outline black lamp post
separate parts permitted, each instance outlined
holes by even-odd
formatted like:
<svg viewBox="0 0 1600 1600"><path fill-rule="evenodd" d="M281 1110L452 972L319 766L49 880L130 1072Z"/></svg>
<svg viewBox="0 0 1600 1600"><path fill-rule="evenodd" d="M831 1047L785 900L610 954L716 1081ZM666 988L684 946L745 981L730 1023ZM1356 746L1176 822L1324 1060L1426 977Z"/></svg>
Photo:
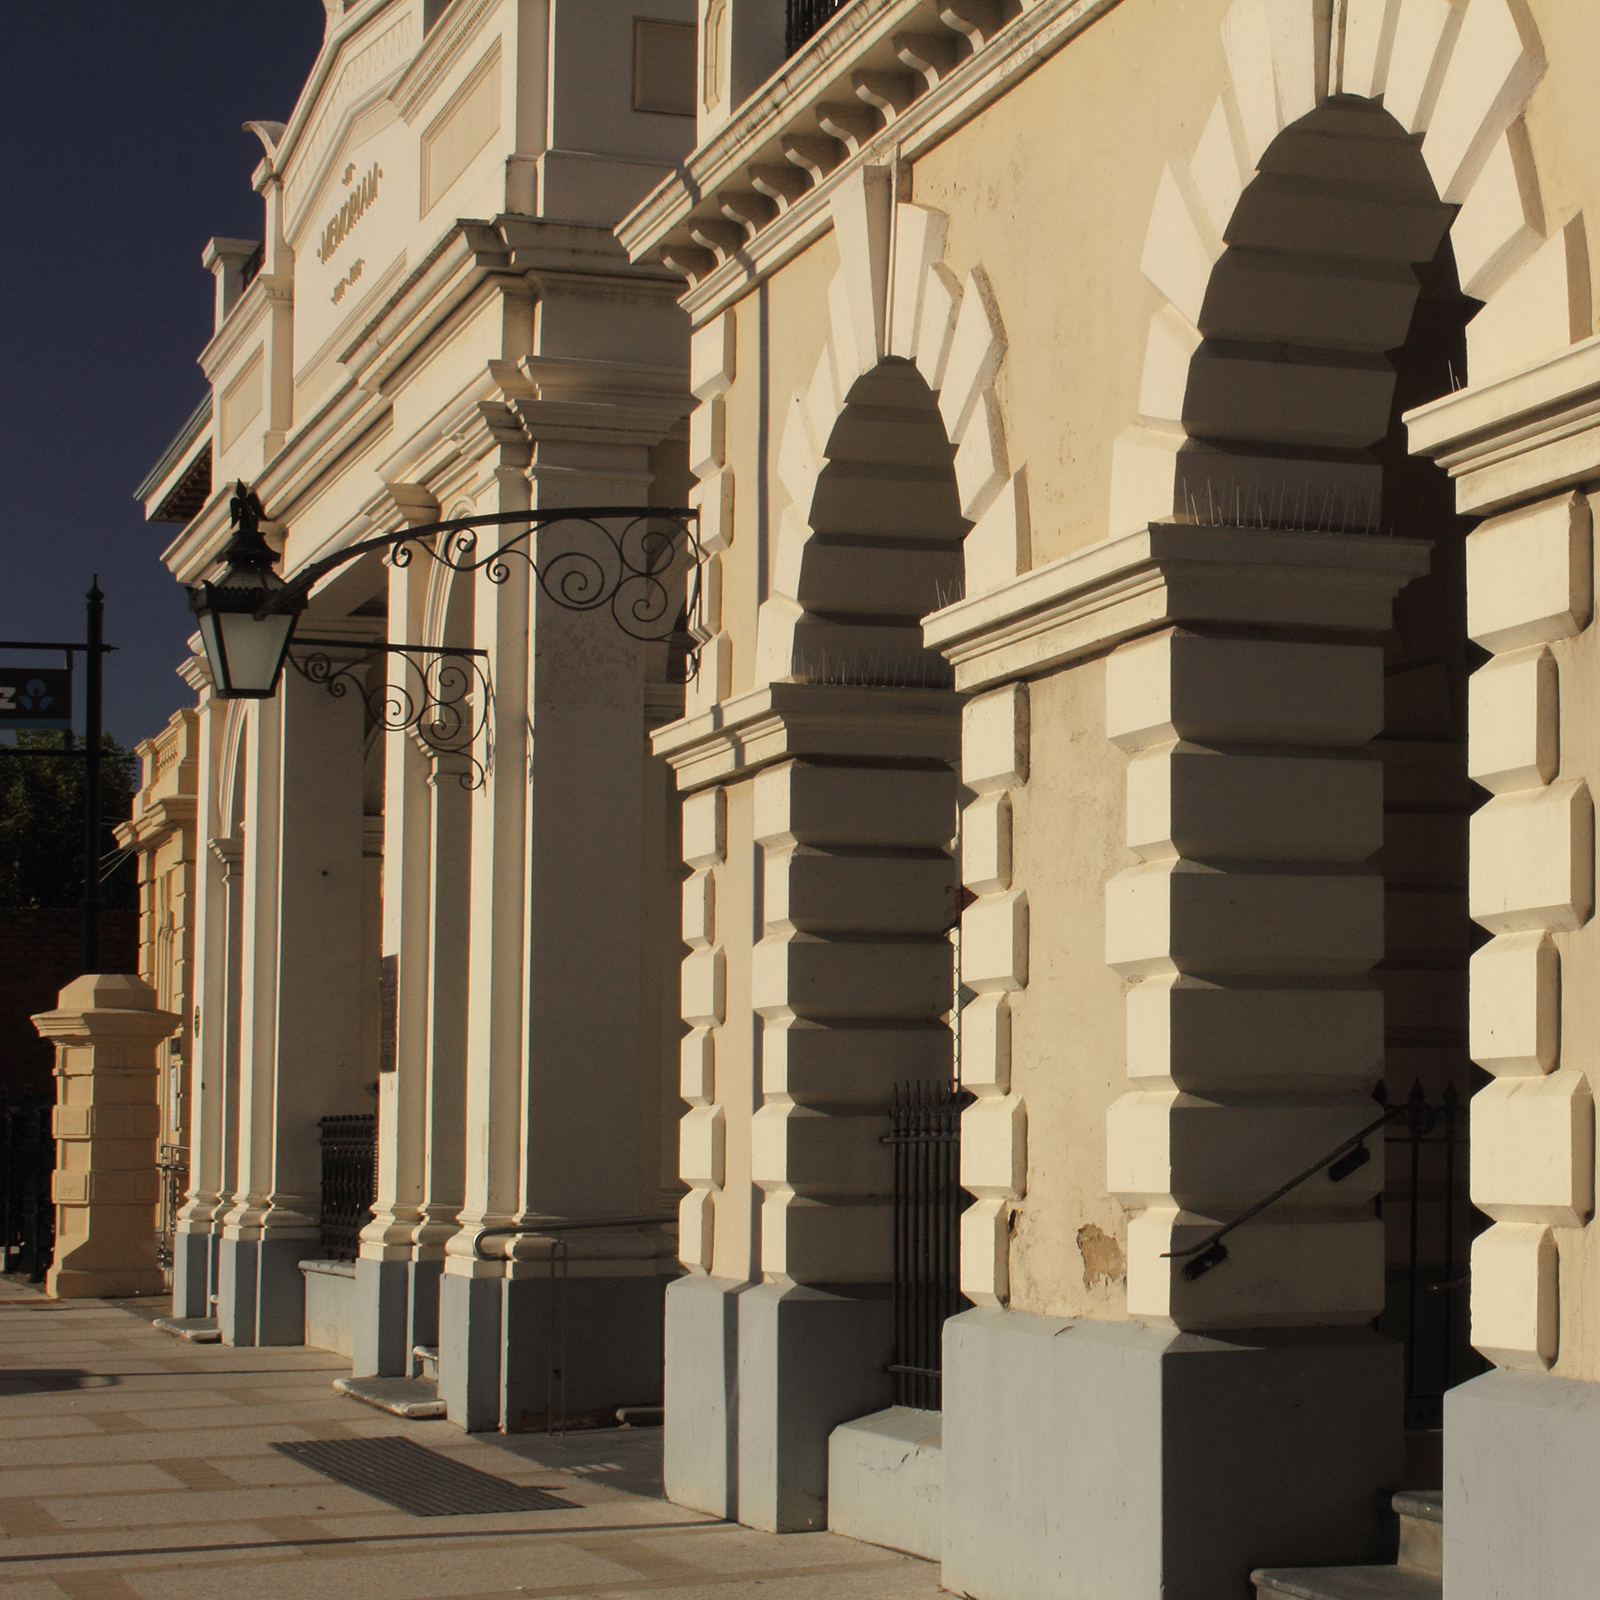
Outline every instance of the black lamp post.
<svg viewBox="0 0 1600 1600"><path fill-rule="evenodd" d="M197 619L218 697L266 699L274 695L299 614L307 603L304 593L286 594L269 610L266 603L286 588L274 570L277 558L258 527L264 513L257 495L240 482L230 506L234 528L233 540L223 554L225 567L217 582L203 582L190 588L190 606Z"/></svg>
<svg viewBox="0 0 1600 1600"><path fill-rule="evenodd" d="M218 698L272 698L301 613L315 584L329 572L370 552L384 552L392 564L405 567L416 549L457 573L478 573L494 585L509 581L513 561L522 560L546 597L562 609L581 612L608 610L623 633L640 642L665 644L683 651L692 674L708 633L699 623L701 599L698 512L693 507L609 506L520 511L461 517L375 536L312 562L286 583L274 570L277 558L259 529L264 512L257 495L241 481L230 504L235 535L222 556L227 565L217 581L190 586L190 594ZM534 534L566 524L566 541L536 562L530 550ZM486 551L479 548L478 529L517 528ZM667 580L685 568L689 586L684 602L676 601ZM389 645L391 651L425 651L423 646Z"/></svg>

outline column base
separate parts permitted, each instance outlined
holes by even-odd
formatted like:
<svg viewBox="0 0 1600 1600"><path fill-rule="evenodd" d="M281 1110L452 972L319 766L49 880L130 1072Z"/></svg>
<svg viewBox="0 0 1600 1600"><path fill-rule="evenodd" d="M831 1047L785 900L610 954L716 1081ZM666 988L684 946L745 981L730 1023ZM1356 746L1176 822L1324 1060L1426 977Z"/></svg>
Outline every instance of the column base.
<svg viewBox="0 0 1600 1600"><path fill-rule="evenodd" d="M444 1275L438 1300L439 1391L451 1420L469 1430L544 1431L554 1410L557 1426L586 1427L612 1424L618 1406L661 1405L663 1356L662 1303L665 1280L655 1277L576 1277L553 1281L543 1275L506 1279L467 1279Z"/></svg>
<svg viewBox="0 0 1600 1600"><path fill-rule="evenodd" d="M212 1238L210 1225L206 1224L203 1231L185 1231L180 1223L174 1239L172 1298L173 1317L183 1319L208 1318L214 1314L210 1298L212 1291Z"/></svg>
<svg viewBox="0 0 1600 1600"><path fill-rule="evenodd" d="M164 1273L158 1268L105 1269L62 1267L52 1265L46 1273L45 1292L50 1298L128 1298L166 1294L167 1288Z"/></svg>
<svg viewBox="0 0 1600 1600"><path fill-rule="evenodd" d="M316 1248L313 1238L269 1236L260 1240L221 1239L219 1252L217 1318L221 1343L238 1346L263 1345L300 1345L304 1343L305 1291L299 1261Z"/></svg>
<svg viewBox="0 0 1600 1600"><path fill-rule="evenodd" d="M944 1587L983 1600L1231 1600L1249 1592L1249 1571L1258 1566L1334 1566L1393 1560L1381 1510L1383 1494L1400 1486L1403 1468L1401 1347L1365 1330L1312 1329L1194 1335L1127 1322L1068 1321L982 1308L947 1321L944 1336Z"/></svg>
<svg viewBox="0 0 1600 1600"><path fill-rule="evenodd" d="M665 1293L665 1378L663 1472L666 1497L674 1503L732 1521L739 1521L737 1445L738 1408L737 1321L738 1297L755 1287L749 1282L693 1274L671 1282Z"/></svg>
<svg viewBox="0 0 1600 1600"><path fill-rule="evenodd" d="M878 1411L888 1404L892 1309L888 1295L866 1287L845 1292L791 1284L753 1284L695 1276L674 1281L667 1295L666 1489L671 1500L767 1531L784 1532L827 1528L828 1437L838 1424Z"/></svg>
<svg viewBox="0 0 1600 1600"><path fill-rule="evenodd" d="M407 1260L380 1261L358 1258L355 1264L352 1352L352 1377L410 1376L410 1294L413 1263Z"/></svg>
<svg viewBox="0 0 1600 1600"><path fill-rule="evenodd" d="M1600 1384L1536 1373L1495 1370L1452 1389L1445 1397L1444 1460L1444 1582L1451 1600L1493 1600L1513 1594L1520 1600L1563 1600L1592 1591L1600 1561L1600 1525L1594 1514L1600 1499Z"/></svg>

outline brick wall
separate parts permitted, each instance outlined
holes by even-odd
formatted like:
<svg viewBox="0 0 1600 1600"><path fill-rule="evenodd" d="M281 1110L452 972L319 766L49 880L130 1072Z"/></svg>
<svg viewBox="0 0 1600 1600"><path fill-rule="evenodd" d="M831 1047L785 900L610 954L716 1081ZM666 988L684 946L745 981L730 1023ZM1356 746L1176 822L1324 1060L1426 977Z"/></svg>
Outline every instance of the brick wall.
<svg viewBox="0 0 1600 1600"><path fill-rule="evenodd" d="M31 1014L55 1008L59 991L81 974L81 921L78 911L0 908L0 1105L16 1103L24 1097L53 1098L54 1048L39 1038L30 1020ZM138 969L138 913L130 909L101 913L101 971L135 973Z"/></svg>

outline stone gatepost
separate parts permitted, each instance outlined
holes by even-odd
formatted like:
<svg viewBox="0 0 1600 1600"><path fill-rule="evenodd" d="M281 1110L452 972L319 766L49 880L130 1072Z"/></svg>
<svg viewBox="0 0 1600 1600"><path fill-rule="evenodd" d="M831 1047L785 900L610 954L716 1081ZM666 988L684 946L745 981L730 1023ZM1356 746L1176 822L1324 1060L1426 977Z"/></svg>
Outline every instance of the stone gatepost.
<svg viewBox="0 0 1600 1600"><path fill-rule="evenodd" d="M155 1208L159 1197L156 1146L159 1129L157 1046L181 1027L181 1016L158 1008L154 989L132 975L84 975L61 991L58 1009L32 1017L39 1034L56 1045L58 1092L54 1121L58 1158L52 1193L58 1210L55 1256L47 1277L47 1293L54 1298L120 1297L165 1291L157 1254Z"/></svg>

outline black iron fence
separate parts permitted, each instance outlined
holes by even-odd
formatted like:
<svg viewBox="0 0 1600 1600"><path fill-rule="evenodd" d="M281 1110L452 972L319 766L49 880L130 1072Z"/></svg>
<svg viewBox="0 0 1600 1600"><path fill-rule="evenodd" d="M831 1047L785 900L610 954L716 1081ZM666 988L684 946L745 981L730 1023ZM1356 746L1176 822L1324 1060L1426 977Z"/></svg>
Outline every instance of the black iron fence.
<svg viewBox="0 0 1600 1600"><path fill-rule="evenodd" d="M18 1274L35 1283L43 1281L53 1259L56 1220L51 1184L56 1160L52 1123L52 1106L48 1103L0 1109L0 1244L4 1251L3 1271Z"/></svg>
<svg viewBox="0 0 1600 1600"><path fill-rule="evenodd" d="M974 1097L952 1082L914 1081L896 1086L890 1113L890 1131L882 1141L892 1148L894 1161L894 1346L890 1368L894 1404L936 1410L942 1407L942 1328L945 1320L968 1304L959 1287L959 1216L971 1200L959 1184L960 1113Z"/></svg>
<svg viewBox="0 0 1600 1600"><path fill-rule="evenodd" d="M160 1181L160 1196L158 1218L158 1261L170 1284L175 1255L175 1238L178 1213L184 1202L189 1173L187 1148L179 1145L164 1144L159 1146L157 1167Z"/></svg>
<svg viewBox="0 0 1600 1600"><path fill-rule="evenodd" d="M1447 1084L1435 1104L1418 1081L1386 1130L1386 1184L1376 1206L1386 1233L1386 1304L1377 1328L1404 1347L1406 1427L1416 1430L1441 1428L1443 1396L1448 1389L1488 1369L1488 1363L1471 1348L1469 1317L1470 1251L1472 1239L1489 1224L1468 1200L1468 1114L1465 1100L1454 1084ZM1378 1099L1387 1106L1387 1096L1380 1087Z"/></svg>
<svg viewBox="0 0 1600 1600"><path fill-rule="evenodd" d="M847 4L850 0L787 0L786 23L786 51L790 56L800 49L827 21Z"/></svg>
<svg viewBox="0 0 1600 1600"><path fill-rule="evenodd" d="M372 1218L376 1196L376 1152L377 1130L375 1115L368 1113L324 1117L320 1119L321 1149L321 1196L320 1241L322 1257L331 1260L354 1260L358 1253L360 1231Z"/></svg>

